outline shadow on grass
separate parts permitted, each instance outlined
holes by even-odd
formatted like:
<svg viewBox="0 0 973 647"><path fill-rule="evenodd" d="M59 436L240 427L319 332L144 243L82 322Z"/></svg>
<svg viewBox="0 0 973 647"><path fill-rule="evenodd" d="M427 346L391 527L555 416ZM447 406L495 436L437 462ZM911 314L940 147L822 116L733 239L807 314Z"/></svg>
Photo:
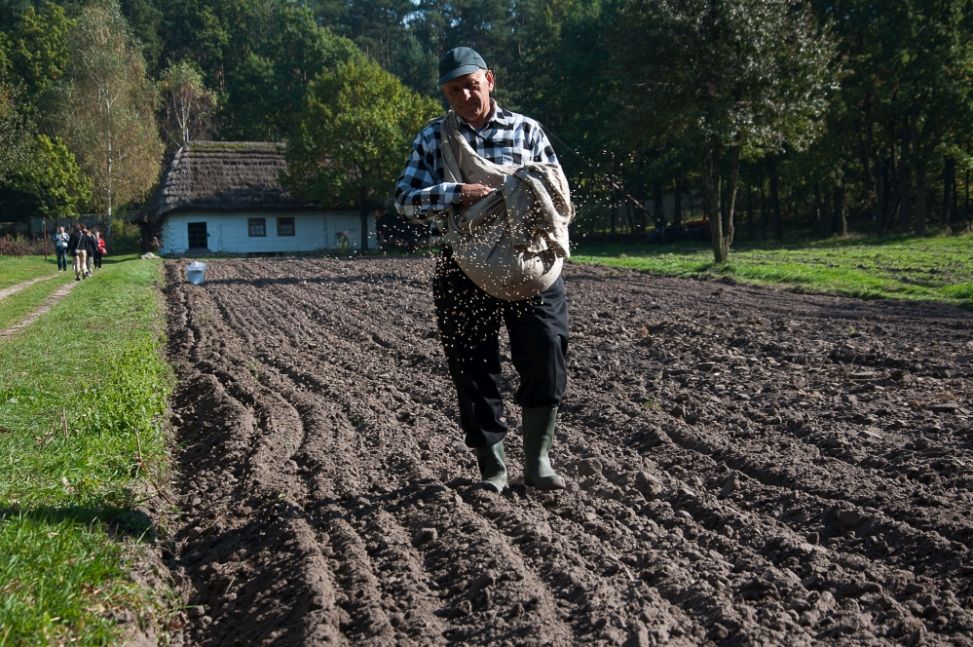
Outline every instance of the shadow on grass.
<svg viewBox="0 0 973 647"><path fill-rule="evenodd" d="M134 508L105 505L81 505L24 507L16 505L0 505L0 522L15 519L25 519L36 523L53 525L70 524L82 526L101 526L109 535L151 539L156 537L156 529L151 519L143 512Z"/></svg>

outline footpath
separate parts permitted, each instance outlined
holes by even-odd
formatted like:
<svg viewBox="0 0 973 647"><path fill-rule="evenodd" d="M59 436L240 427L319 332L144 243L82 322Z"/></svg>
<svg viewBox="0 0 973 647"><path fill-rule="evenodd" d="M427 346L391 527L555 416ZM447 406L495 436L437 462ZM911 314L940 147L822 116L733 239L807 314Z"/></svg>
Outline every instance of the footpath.
<svg viewBox="0 0 973 647"><path fill-rule="evenodd" d="M71 281L59 288L49 296L33 311L25 318L4 329L0 329L0 339L8 338L30 325L49 310L69 293L79 282ZM39 282L49 280L57 276L55 275L31 279L0 290L0 303L6 298Z"/></svg>

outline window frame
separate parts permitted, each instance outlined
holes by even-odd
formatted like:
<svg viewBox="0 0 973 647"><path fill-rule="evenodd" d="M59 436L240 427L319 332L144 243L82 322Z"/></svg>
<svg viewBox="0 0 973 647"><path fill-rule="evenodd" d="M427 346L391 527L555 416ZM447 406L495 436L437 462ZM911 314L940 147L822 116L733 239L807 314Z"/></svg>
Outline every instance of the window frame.
<svg viewBox="0 0 973 647"><path fill-rule="evenodd" d="M267 233L266 218L263 217L259 218L248 218L248 237L266 237ZM255 225L260 226L260 233L255 233Z"/></svg>
<svg viewBox="0 0 973 647"><path fill-rule="evenodd" d="M276 217L276 232L278 237L296 237L296 219L292 216L288 217ZM290 227L289 233L282 230L282 223L287 223Z"/></svg>

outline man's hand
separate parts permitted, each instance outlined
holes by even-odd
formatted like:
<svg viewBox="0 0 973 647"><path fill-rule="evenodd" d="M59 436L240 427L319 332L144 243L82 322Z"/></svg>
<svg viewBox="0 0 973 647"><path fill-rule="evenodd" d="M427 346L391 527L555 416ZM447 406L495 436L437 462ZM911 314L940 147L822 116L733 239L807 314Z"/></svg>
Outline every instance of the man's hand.
<svg viewBox="0 0 973 647"><path fill-rule="evenodd" d="M464 206L469 206L474 204L490 193L494 190L484 184L462 184L460 192L461 201Z"/></svg>

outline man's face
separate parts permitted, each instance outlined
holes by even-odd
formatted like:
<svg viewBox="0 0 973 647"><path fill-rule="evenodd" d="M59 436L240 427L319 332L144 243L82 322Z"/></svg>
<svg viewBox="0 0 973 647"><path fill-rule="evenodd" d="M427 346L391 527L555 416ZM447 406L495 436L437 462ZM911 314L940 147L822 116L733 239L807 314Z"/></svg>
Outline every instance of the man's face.
<svg viewBox="0 0 973 647"><path fill-rule="evenodd" d="M478 70L477 72L448 81L442 87L443 94L452 109L467 122L478 128L484 125L489 117L491 110L490 94L494 87L494 77L491 70Z"/></svg>

